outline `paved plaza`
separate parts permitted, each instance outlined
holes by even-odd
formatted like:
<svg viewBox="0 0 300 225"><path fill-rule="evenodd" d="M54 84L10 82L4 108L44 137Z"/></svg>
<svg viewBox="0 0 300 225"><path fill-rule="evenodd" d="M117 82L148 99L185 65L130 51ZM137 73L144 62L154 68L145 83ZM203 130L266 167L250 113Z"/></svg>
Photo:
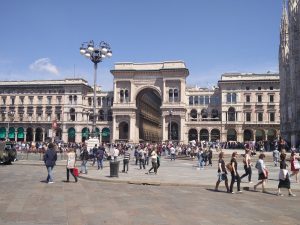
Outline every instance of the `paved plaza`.
<svg viewBox="0 0 300 225"><path fill-rule="evenodd" d="M119 173L119 178L109 178L109 162L105 162L104 170L97 170L96 166L90 167L87 175L80 175L79 183L68 183L62 182L66 179L65 160L59 160L54 170L55 184L48 184L44 182L46 175L46 170L41 161L37 160L20 160L9 166L0 166L0 185L1 189L0 202L0 225L31 225L42 224L57 225L130 224L259 224L300 224L299 206L300 192L300 184L295 183L292 178L292 188L297 197L288 197L287 190L281 190L286 196L280 197L274 195L278 181L278 168L274 168L271 162L267 162L270 172L270 178L267 184L268 193L254 192L253 186L257 181L257 171L253 168L253 184L249 185L245 179L241 185L245 190L240 194L226 194L224 184L219 185L221 192L214 192L213 188L217 178L216 173L216 162L213 160L213 167L207 167L203 170L197 170L197 160L181 160L171 161L167 158L162 157L162 161L158 175L145 175L146 170L140 170L131 159L129 173ZM243 174L243 170L241 166L238 173ZM242 160L239 158L240 166Z"/></svg>

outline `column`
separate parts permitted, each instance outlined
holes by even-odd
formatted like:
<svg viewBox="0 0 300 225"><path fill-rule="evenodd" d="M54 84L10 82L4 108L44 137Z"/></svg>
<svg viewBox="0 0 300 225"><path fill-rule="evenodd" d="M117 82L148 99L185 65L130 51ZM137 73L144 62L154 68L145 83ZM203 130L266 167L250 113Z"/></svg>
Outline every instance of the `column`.
<svg viewBox="0 0 300 225"><path fill-rule="evenodd" d="M27 133L25 129L24 134L24 142L26 142L26 137Z"/></svg>
<svg viewBox="0 0 300 225"><path fill-rule="evenodd" d="M112 131L112 142L116 142L114 141L117 139L116 134L116 125L117 127L116 117L114 114L113 116Z"/></svg>
<svg viewBox="0 0 300 225"><path fill-rule="evenodd" d="M185 103L185 81L181 80L180 83L180 102Z"/></svg>
<svg viewBox="0 0 300 225"><path fill-rule="evenodd" d="M47 131L46 133L44 129L42 129L43 136L43 140L41 141L45 142L45 137L47 133ZM54 135L54 133L53 133L51 139L52 141L53 139L52 138ZM52 132L55 132L56 131L52 129Z"/></svg>
<svg viewBox="0 0 300 225"><path fill-rule="evenodd" d="M36 132L34 128L33 130L33 140L35 143L36 139Z"/></svg>
<svg viewBox="0 0 300 225"><path fill-rule="evenodd" d="M165 116L162 116L162 141L165 141L167 139L165 137L166 135L165 126L166 128L165 124L166 126L165 122L166 120Z"/></svg>
<svg viewBox="0 0 300 225"><path fill-rule="evenodd" d="M135 119L135 115L129 115L130 117L130 128L129 132L130 130L129 140L130 140L134 143L138 143L139 141L137 137L136 139L136 132L134 132L135 130L135 124L136 120Z"/></svg>
<svg viewBox="0 0 300 225"><path fill-rule="evenodd" d="M162 99L163 103L166 102L166 80L163 80L163 84L162 95Z"/></svg>
<svg viewBox="0 0 300 225"><path fill-rule="evenodd" d="M17 131L15 131L15 136L14 140L16 143L17 139Z"/></svg>
<svg viewBox="0 0 300 225"><path fill-rule="evenodd" d="M185 118L182 116L180 116L180 141L181 143L185 143L186 145L185 140L185 136L184 138L185 131L184 127L185 123Z"/></svg>

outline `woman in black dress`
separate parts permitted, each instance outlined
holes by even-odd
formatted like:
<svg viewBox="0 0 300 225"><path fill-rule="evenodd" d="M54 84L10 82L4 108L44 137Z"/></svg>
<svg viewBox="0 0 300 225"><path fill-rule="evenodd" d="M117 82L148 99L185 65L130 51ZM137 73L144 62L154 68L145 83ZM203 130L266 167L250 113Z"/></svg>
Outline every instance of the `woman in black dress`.
<svg viewBox="0 0 300 225"><path fill-rule="evenodd" d="M278 190L277 195L279 196L283 196L283 195L280 190L280 188L287 188L289 193L289 196L295 197L296 195L292 193L290 185L289 174L287 169L287 165L285 159L286 161L286 154L281 154L280 157L281 158L280 165L279 182L278 186Z"/></svg>

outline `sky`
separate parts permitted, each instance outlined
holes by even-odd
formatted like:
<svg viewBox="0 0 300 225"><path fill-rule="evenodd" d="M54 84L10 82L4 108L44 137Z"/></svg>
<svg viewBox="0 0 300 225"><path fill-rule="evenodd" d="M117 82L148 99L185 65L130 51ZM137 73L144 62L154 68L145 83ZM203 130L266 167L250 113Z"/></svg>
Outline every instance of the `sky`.
<svg viewBox="0 0 300 225"><path fill-rule="evenodd" d="M103 90L113 90L113 77L110 72L116 62L131 62L135 63L156 62L179 60L184 61L190 73L186 83L191 86L207 87L217 84L222 74L230 72L255 73L278 72L278 55L280 24L282 8L282 0L105 0L0 0L0 7L0 77L0 81L19 80L32 80L76 78L83 78L93 85L93 65L91 61L80 55L79 50L81 43L92 40L97 43L104 41L110 44L113 54L111 58L103 60L98 66L97 84L101 86Z"/></svg>

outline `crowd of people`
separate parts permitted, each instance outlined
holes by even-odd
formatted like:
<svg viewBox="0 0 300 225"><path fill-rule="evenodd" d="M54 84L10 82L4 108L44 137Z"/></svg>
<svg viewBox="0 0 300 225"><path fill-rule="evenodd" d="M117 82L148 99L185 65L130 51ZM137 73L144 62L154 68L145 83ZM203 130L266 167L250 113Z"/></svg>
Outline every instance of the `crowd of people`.
<svg viewBox="0 0 300 225"><path fill-rule="evenodd" d="M80 168L80 173L88 174L88 162L91 162L90 166L97 166L97 170L103 170L103 160L108 160L116 162L123 161L122 170L123 173L128 173L131 158L134 157L133 163L139 170L143 170L147 174L158 174L158 170L160 166L162 156L167 156L171 161L175 161L179 157L186 157L198 160L198 169L200 170L207 166L212 166L212 162L213 152L219 153L219 157L217 166L218 178L214 189L218 192L220 183L224 181L227 193L234 193L234 185L236 184L238 193L242 193L241 184L241 180L246 178L250 185L253 183L252 170L254 166L258 173L258 182L252 187L255 192L260 185L262 188L262 192L266 192L266 188L269 172L264 160L265 156L264 152L259 152L257 161L253 163L253 150L249 144L244 145L245 152L242 160L244 172L240 177L238 169L238 153L233 151L230 161L226 164L224 158L226 150L219 149L204 142L202 143L191 143L188 145L177 145L173 143L159 144L142 144L132 145L124 143L122 144L96 145L89 150L86 145L70 145L67 149L67 178L66 182L69 182L69 174L73 175L75 182L79 181L74 172L76 160L81 161ZM274 167L279 167L279 179L277 195L282 196L281 188L287 188L289 196L295 196L291 189L290 177L294 176L297 183L299 182L298 175L300 167L298 154L292 149L288 160L288 154L283 147L280 152L277 148L273 151L273 157ZM48 171L47 182L52 183L53 179L52 171L57 158L54 144L50 143L44 155L44 160ZM231 175L231 180L229 185L228 173ZM291 173L288 170L289 164Z"/></svg>

